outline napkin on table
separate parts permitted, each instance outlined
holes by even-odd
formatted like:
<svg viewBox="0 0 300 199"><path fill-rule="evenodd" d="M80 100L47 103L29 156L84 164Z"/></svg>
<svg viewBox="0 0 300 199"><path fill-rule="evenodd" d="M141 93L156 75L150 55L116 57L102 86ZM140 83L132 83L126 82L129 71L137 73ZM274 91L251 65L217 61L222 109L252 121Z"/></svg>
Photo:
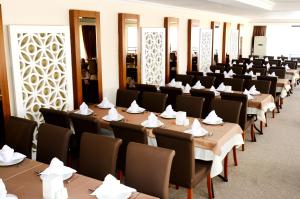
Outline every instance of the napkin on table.
<svg viewBox="0 0 300 199"><path fill-rule="evenodd" d="M118 117L119 115L116 109L116 108L113 107L109 109L111 110L108 111L108 119L114 121L118 120Z"/></svg>
<svg viewBox="0 0 300 199"><path fill-rule="evenodd" d="M208 115L203 121L203 122L208 123L222 123L223 121L223 119L217 116L216 112L215 111L214 109L213 111L211 111Z"/></svg>
<svg viewBox="0 0 300 199"><path fill-rule="evenodd" d="M172 105L168 105L166 109L165 110L161 115L164 116L169 117L167 116L171 117L174 116L172 117L176 117L176 112L173 110Z"/></svg>
<svg viewBox="0 0 300 199"><path fill-rule="evenodd" d="M216 97L217 96L220 94L217 90L216 90L214 86L213 85L210 89L210 91L213 91Z"/></svg>
<svg viewBox="0 0 300 199"><path fill-rule="evenodd" d="M243 94L247 95L249 101L250 100L254 99L254 98L246 88L243 93Z"/></svg>
<svg viewBox="0 0 300 199"><path fill-rule="evenodd" d="M87 104L84 102L80 105L80 113L86 115L89 113L89 109Z"/></svg>
<svg viewBox="0 0 300 199"><path fill-rule="evenodd" d="M246 64L247 69L248 69L252 68L253 64L252 62L248 64Z"/></svg>
<svg viewBox="0 0 300 199"><path fill-rule="evenodd" d="M265 61L269 61L268 56L267 58L266 56Z"/></svg>
<svg viewBox="0 0 300 199"><path fill-rule="evenodd" d="M225 78L230 78L232 77L228 74L230 73L227 73L225 70L223 73Z"/></svg>
<svg viewBox="0 0 300 199"><path fill-rule="evenodd" d="M250 61L253 61L254 58L252 57L250 57Z"/></svg>
<svg viewBox="0 0 300 199"><path fill-rule="evenodd" d="M251 95L256 95L261 93L258 91L257 90L254 84L249 90L249 91Z"/></svg>
<svg viewBox="0 0 300 199"><path fill-rule="evenodd" d="M204 87L204 85L203 87L200 81L195 82L197 83L191 88L196 89L203 89Z"/></svg>
<svg viewBox="0 0 300 199"><path fill-rule="evenodd" d="M0 199L6 199L7 197L7 191L4 183L2 179L0 177Z"/></svg>
<svg viewBox="0 0 300 199"><path fill-rule="evenodd" d="M4 145L0 151L0 161L5 162L11 162L9 161L13 160L14 153L14 149L13 149L6 145Z"/></svg>
<svg viewBox="0 0 300 199"><path fill-rule="evenodd" d="M158 123L158 119L155 114L151 112L148 117L147 121L149 126L156 126Z"/></svg>
<svg viewBox="0 0 300 199"><path fill-rule="evenodd" d="M186 84L186 85L183 90L183 93L190 93L191 88L189 84Z"/></svg>
<svg viewBox="0 0 300 199"><path fill-rule="evenodd" d="M275 72L270 73L272 74L268 74L268 76L275 77L276 77L276 76Z"/></svg>
<svg viewBox="0 0 300 199"><path fill-rule="evenodd" d="M52 159L48 168L46 168L42 173L41 171L41 175L53 175L51 174L62 175L60 176L67 174L74 173L78 172L70 167L64 166L63 162L58 159L56 157Z"/></svg>
<svg viewBox="0 0 300 199"><path fill-rule="evenodd" d="M267 62L266 67L268 71L270 67L271 67L269 63L268 64Z"/></svg>
<svg viewBox="0 0 300 199"><path fill-rule="evenodd" d="M286 70L289 70L290 69L287 63L285 66L284 66Z"/></svg>
<svg viewBox="0 0 300 199"><path fill-rule="evenodd" d="M225 86L223 82L218 86L219 87L215 90L222 92L225 91Z"/></svg>
<svg viewBox="0 0 300 199"><path fill-rule="evenodd" d="M90 194L96 196L97 199L103 199L101 198L110 199L128 199L134 191L135 193L136 191L136 189L126 186L120 183L120 181L118 180L110 174L108 174L105 178L102 184L92 193Z"/></svg>
<svg viewBox="0 0 300 199"><path fill-rule="evenodd" d="M168 85L168 86L173 87L177 86L176 85L176 82L174 78L173 78L169 84Z"/></svg>
<svg viewBox="0 0 300 199"><path fill-rule="evenodd" d="M208 131L203 128L200 123L198 119L194 119L193 123L191 127L191 129L189 129L185 132L189 133L193 134L192 135L197 137L198 136L204 136L208 134Z"/></svg>
<svg viewBox="0 0 300 199"><path fill-rule="evenodd" d="M102 101L98 106L104 108L111 108L115 106L106 98L108 97L104 97Z"/></svg>

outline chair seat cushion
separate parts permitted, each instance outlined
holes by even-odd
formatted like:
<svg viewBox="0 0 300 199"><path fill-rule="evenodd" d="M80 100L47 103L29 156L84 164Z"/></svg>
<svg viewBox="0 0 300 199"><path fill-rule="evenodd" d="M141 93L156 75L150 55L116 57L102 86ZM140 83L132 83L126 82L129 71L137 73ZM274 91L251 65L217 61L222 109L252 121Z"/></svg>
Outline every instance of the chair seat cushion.
<svg viewBox="0 0 300 199"><path fill-rule="evenodd" d="M192 180L192 187L196 186L202 179L206 179L206 177L210 174L212 163L212 161L195 160L195 175L193 179Z"/></svg>

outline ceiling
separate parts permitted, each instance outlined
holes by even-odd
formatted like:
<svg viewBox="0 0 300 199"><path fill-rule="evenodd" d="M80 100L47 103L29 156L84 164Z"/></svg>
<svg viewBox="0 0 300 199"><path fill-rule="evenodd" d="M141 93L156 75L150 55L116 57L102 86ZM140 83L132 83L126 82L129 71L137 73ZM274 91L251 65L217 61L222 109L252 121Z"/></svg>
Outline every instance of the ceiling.
<svg viewBox="0 0 300 199"><path fill-rule="evenodd" d="M138 0L141 1L155 3L164 4L174 6L204 10L222 13L241 16L250 18L254 21L258 22L263 21L268 22L266 21L286 22L284 21L296 22L296 21L300 22L300 0L270 0L274 3L273 10L268 10L242 3L236 0ZM256 0L247 0L248 2L253 1L258 1ZM270 1L268 0L259 0L262 1Z"/></svg>

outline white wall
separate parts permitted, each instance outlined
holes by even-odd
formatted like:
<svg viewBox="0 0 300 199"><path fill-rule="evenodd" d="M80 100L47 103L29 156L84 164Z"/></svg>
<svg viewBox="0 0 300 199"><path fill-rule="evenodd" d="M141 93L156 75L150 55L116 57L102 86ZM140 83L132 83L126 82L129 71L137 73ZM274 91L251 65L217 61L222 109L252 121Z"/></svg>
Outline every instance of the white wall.
<svg viewBox="0 0 300 199"><path fill-rule="evenodd" d="M210 28L210 21L219 21L222 25L224 21L234 24L241 23L248 27L248 20L244 18L204 11L167 6L133 1L101 0L0 0L2 6L3 22L4 26L6 51L8 70L9 74L11 70L8 40L7 25L15 24L30 25L69 25L69 9L91 10L100 12L101 34L102 67L103 89L103 94L113 101L115 101L115 94L118 87L118 14L119 12L140 14L140 20L141 27L163 27L163 23L164 17L175 17L179 18L179 39L178 43L179 47L178 57L179 65L179 73L185 73L187 64L187 19L199 19L201 28ZM250 48L246 41L251 39L244 36L244 46L243 53L247 55ZM10 89L11 97L14 92ZM11 83L9 88L12 88Z"/></svg>

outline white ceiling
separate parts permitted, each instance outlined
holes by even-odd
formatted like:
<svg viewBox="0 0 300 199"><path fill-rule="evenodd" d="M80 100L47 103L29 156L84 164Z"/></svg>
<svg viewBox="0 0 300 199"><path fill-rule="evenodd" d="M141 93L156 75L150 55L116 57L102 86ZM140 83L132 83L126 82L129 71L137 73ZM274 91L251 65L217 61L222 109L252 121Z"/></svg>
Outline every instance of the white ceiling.
<svg viewBox="0 0 300 199"><path fill-rule="evenodd" d="M300 0L271 0L274 4L273 10L267 10L252 6L241 3L235 0L138 0L141 1L155 3L164 4L174 6L204 10L223 13L228 14L241 16L250 18L254 22L300 22Z"/></svg>

